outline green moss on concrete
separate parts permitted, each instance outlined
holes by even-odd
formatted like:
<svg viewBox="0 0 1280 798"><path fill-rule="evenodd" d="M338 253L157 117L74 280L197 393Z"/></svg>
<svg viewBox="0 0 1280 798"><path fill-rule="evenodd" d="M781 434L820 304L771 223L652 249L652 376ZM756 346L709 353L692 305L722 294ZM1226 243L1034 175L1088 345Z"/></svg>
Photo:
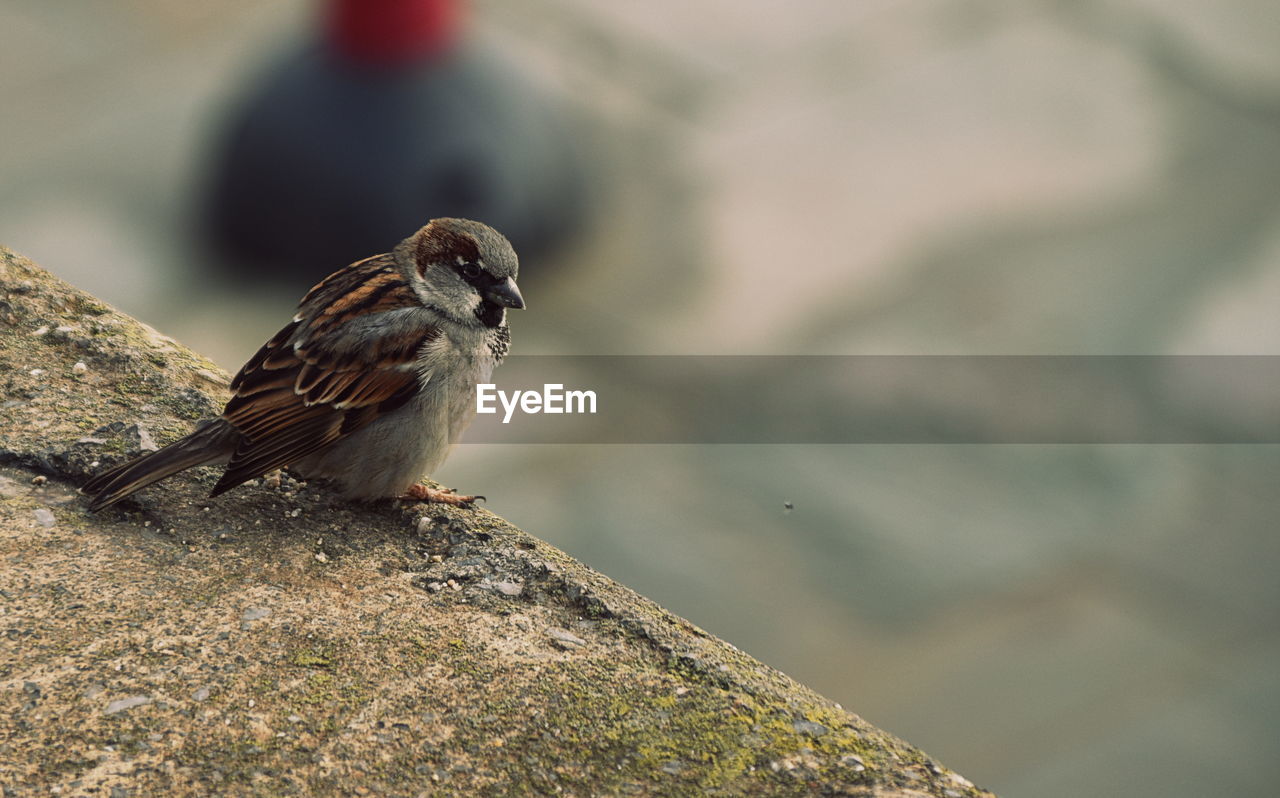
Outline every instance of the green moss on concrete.
<svg viewBox="0 0 1280 798"><path fill-rule="evenodd" d="M333 665L333 660L331 655L312 649L305 649L296 653L290 657L290 663L299 667L314 668L327 668Z"/></svg>

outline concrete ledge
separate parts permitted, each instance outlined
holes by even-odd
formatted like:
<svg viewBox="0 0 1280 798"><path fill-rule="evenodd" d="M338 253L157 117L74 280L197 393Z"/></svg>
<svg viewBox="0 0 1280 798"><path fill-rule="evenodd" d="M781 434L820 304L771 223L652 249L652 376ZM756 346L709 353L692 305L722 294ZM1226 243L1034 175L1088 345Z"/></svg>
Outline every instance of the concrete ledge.
<svg viewBox="0 0 1280 798"><path fill-rule="evenodd" d="M212 363L51 276L18 255L0 249L0 613L0 786L17 794L312 795L538 794L988 796L928 756L484 510L343 503L289 476L250 484L214 501L205 500L216 470L199 468L144 491L121 508L90 517L75 489L89 474L142 448L168 442L221 409L228 377Z"/></svg>

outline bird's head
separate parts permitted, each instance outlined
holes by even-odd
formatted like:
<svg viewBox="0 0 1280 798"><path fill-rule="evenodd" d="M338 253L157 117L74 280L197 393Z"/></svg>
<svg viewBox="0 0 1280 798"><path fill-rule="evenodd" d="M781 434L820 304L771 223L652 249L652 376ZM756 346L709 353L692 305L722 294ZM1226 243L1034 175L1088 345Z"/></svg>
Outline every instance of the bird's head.
<svg viewBox="0 0 1280 798"><path fill-rule="evenodd" d="M460 323L478 323L491 328L501 326L507 308L524 309L525 303L515 281L518 273L518 260L513 248L504 236L482 223L464 219L443 218L433 220L396 246L395 257L405 268L409 280L420 300Z"/></svg>

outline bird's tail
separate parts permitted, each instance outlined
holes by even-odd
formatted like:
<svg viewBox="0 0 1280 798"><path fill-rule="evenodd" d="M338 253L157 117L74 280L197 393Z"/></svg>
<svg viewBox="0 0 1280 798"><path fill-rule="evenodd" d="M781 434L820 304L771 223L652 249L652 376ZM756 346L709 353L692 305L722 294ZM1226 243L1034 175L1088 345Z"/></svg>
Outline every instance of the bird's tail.
<svg viewBox="0 0 1280 798"><path fill-rule="evenodd" d="M183 470L196 466L226 462L234 451L240 436L230 425L220 419L203 425L193 433L156 451L141 456L96 476L82 486L81 492L92 497L88 510L95 511L110 506L140 489Z"/></svg>

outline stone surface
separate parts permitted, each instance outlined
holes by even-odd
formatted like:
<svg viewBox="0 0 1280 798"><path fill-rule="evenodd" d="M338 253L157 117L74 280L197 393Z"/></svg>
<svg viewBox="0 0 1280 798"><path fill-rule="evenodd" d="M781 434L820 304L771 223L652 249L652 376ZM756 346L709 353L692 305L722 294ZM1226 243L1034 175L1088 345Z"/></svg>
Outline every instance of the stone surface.
<svg viewBox="0 0 1280 798"><path fill-rule="evenodd" d="M151 487L120 508L91 517L73 488L88 474L139 451L138 428L166 443L218 408L225 395L225 375L209 362L3 250L0 254L0 373L5 381L0 443L4 485L31 485L0 494L0 740L0 784L23 795L63 791L127 794L406 794L550 793L925 795L983 795L919 751L484 510L414 505L352 505L291 479L248 485L214 501L203 498L216 476L206 468ZM51 508L52 526L40 523L35 508ZM66 329L62 336L32 334L43 327Z"/></svg>

